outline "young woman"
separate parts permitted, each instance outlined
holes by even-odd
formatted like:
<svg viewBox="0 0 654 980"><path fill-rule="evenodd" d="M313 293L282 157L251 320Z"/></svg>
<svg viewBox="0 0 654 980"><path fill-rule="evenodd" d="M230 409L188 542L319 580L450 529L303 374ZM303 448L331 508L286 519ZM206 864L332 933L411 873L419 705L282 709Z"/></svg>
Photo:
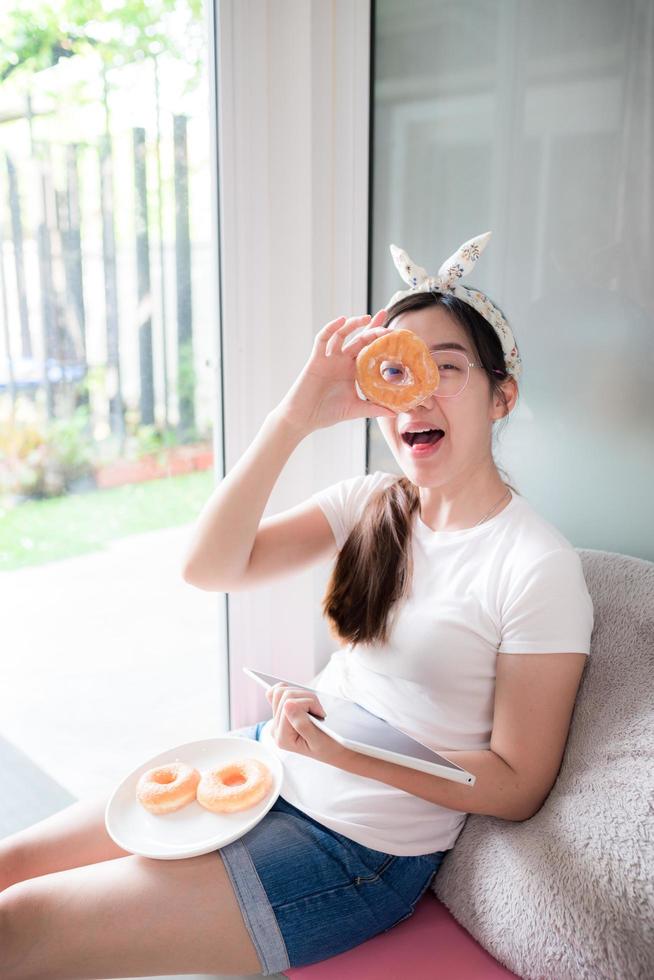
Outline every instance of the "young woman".
<svg viewBox="0 0 654 980"><path fill-rule="evenodd" d="M208 591L247 589L332 558L336 559L322 608L340 647L310 686L357 701L477 775L474 788L346 750L311 723L306 712L322 713L319 696L278 684L268 692L274 717L234 733L264 742L284 760L284 793L253 830L217 852L179 861L158 861L127 854L113 843L104 828L105 799L81 801L0 844L0 976L67 980L186 973L267 974L329 958L410 917L471 812L516 821L530 818L544 802L558 774L592 629L593 611L578 555L567 539L501 478L492 453L493 427L513 409L517 398L517 350L499 311L483 294L432 282L411 288L374 316L335 319L320 329L306 365L285 398L270 412L250 447L213 493L198 520L183 574L188 582ZM300 441L319 428L362 417L375 417L403 476L379 471L336 483L289 511L261 520L279 473ZM361 399L354 386L356 354L384 330L411 329L432 349L441 371L438 390L412 411L396 413Z"/></svg>

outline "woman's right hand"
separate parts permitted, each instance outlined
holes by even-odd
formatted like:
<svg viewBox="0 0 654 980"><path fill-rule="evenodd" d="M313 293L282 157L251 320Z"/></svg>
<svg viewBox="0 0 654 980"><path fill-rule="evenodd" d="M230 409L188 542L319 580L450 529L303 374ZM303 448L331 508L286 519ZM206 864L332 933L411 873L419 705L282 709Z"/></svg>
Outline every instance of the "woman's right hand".
<svg viewBox="0 0 654 980"><path fill-rule="evenodd" d="M386 310L379 310L371 320L370 315L346 318L342 316L326 324L317 334L310 357L293 386L275 409L288 423L304 434L347 420L370 417L395 417L395 412L385 407L360 398L355 390L356 357L363 348L382 335L386 328L382 325L386 317ZM368 327L343 349L343 344L352 333L368 322Z"/></svg>

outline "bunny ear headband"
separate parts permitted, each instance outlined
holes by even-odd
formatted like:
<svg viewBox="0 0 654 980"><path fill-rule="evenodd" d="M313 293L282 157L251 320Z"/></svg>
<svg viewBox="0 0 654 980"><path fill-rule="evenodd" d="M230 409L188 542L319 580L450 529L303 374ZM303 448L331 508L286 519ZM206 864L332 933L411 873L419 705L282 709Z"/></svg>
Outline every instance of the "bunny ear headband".
<svg viewBox="0 0 654 980"><path fill-rule="evenodd" d="M522 365L512 332L504 316L485 294L480 291L464 285L460 285L455 281L469 273L489 241L492 232L486 232L465 242L440 267L436 276L429 277L424 268L416 265L403 250L392 244L390 248L394 263L403 280L409 285L409 289L395 292L386 305L386 309L402 297L416 292L429 291L452 294L473 307L492 325L501 342L507 372L517 379L521 373Z"/></svg>

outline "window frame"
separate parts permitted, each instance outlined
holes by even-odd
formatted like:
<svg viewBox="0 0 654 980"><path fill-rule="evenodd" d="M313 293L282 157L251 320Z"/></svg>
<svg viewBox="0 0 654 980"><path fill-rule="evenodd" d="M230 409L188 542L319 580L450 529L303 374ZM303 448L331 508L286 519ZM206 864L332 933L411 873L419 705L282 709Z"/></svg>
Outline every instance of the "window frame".
<svg viewBox="0 0 654 980"><path fill-rule="evenodd" d="M215 0L215 132L217 185L216 220L220 274L218 358L216 362L219 428L216 438L217 482L246 451L265 417L289 389L306 360L317 330L332 317L368 313L369 158L371 1L299 4L289 0L244 5L240 0ZM319 608L331 567L327 563L273 586L221 597L225 619L221 631L226 699L220 701L220 723L226 730L271 716L264 692L241 671L245 665L305 683L325 665L334 646ZM276 483L263 517L285 510L332 483L366 472L366 421L362 419L314 432L295 450ZM280 323L284 329L284 344L278 343Z"/></svg>

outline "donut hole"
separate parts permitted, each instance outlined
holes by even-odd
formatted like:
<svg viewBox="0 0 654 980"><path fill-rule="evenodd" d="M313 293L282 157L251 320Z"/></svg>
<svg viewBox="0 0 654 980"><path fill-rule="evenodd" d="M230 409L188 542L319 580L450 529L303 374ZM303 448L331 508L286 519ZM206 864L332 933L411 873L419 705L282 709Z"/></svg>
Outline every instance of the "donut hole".
<svg viewBox="0 0 654 980"><path fill-rule="evenodd" d="M152 778L155 783L164 785L169 784L175 781L176 775L169 771L163 771L154 774Z"/></svg>
<svg viewBox="0 0 654 980"><path fill-rule="evenodd" d="M395 361L383 361L380 366L379 372L384 381L393 384L402 383L405 373L405 369L401 362Z"/></svg>
<svg viewBox="0 0 654 980"><path fill-rule="evenodd" d="M393 360L385 360L381 362L379 370L382 378L385 382L392 384L412 384L414 380L412 373L401 361Z"/></svg>
<svg viewBox="0 0 654 980"><path fill-rule="evenodd" d="M247 781L245 776L240 769L231 769L224 773L222 777L223 783L227 786L235 786L244 784Z"/></svg>

